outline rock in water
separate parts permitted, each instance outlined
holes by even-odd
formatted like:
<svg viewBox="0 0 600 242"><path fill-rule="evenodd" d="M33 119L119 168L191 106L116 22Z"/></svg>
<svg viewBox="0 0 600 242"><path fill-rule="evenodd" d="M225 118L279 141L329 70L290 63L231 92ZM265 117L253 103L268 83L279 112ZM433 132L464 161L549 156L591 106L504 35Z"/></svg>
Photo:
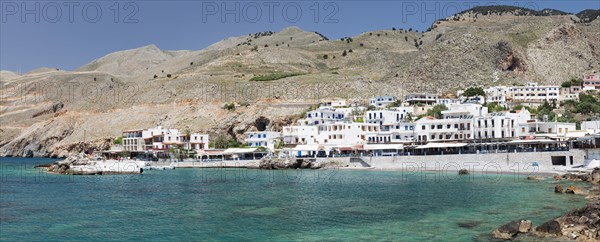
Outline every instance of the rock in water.
<svg viewBox="0 0 600 242"><path fill-rule="evenodd" d="M520 220L516 220L508 223L493 231L492 235L494 238L507 240L511 239L516 235L519 233L520 225Z"/></svg>
<svg viewBox="0 0 600 242"><path fill-rule="evenodd" d="M541 225L535 229L538 232L546 233L552 235L562 235L562 230L560 225L559 222L555 221L556 220L552 220L547 222L546 222Z"/></svg>
<svg viewBox="0 0 600 242"><path fill-rule="evenodd" d="M459 175L468 175L469 173L470 172L466 169L460 169L458 172Z"/></svg>
<svg viewBox="0 0 600 242"><path fill-rule="evenodd" d="M563 193L563 187L560 185L556 185L555 188L555 193Z"/></svg>
<svg viewBox="0 0 600 242"><path fill-rule="evenodd" d="M532 221L528 220L521 220L519 226L519 232L522 233L526 233L531 231L532 227Z"/></svg>
<svg viewBox="0 0 600 242"><path fill-rule="evenodd" d="M594 183L600 183L600 168L596 167L592 172L591 177L591 182Z"/></svg>
<svg viewBox="0 0 600 242"><path fill-rule="evenodd" d="M585 192L582 188L573 186L569 186L565 191L565 193L570 194L585 194Z"/></svg>

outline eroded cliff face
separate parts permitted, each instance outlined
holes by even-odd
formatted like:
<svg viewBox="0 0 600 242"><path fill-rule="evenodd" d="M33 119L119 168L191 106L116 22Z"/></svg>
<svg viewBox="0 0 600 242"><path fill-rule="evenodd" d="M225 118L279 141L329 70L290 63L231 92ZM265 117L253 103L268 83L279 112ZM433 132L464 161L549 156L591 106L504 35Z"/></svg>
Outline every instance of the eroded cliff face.
<svg viewBox="0 0 600 242"><path fill-rule="evenodd" d="M575 22L570 15L515 16L503 15L472 16L437 22L432 30L424 33L405 30L376 30L340 40L327 40L323 35L294 28L226 39L200 51L163 51L152 45L111 54L93 61L74 72L45 68L22 74L4 71L0 72L0 156L63 156L91 147L103 149L124 130L146 128L158 125L196 132L210 133L212 137L224 134L242 140L244 132L263 129L279 131L281 127L293 123L309 106L325 99L363 99L382 94L401 96L409 92L426 92L447 93L471 86L509 85L533 81L543 84L556 84L580 76L587 71L600 69L600 20ZM295 74L284 78L267 81L251 81L258 76L275 76L282 73ZM231 102L241 104L232 112L222 106Z"/></svg>

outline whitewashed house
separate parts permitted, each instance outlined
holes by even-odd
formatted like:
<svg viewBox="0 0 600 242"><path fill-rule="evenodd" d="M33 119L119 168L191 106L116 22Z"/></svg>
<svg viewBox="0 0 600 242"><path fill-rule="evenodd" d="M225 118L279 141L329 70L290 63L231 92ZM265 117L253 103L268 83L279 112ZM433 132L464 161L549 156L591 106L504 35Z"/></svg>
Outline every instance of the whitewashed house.
<svg viewBox="0 0 600 242"><path fill-rule="evenodd" d="M473 139L473 116L464 116L461 118L435 119L431 117L425 117L420 119L415 122L415 141L423 143L424 142L439 142L463 140Z"/></svg>
<svg viewBox="0 0 600 242"><path fill-rule="evenodd" d="M560 86L539 86L537 83L531 82L524 86L514 86L510 88L507 97L513 102L531 103L532 102L539 103L556 101L556 102L560 101Z"/></svg>
<svg viewBox="0 0 600 242"><path fill-rule="evenodd" d="M397 99L393 96L379 96L371 99L370 98L369 105L372 106L383 108L386 107L391 104L395 103Z"/></svg>
<svg viewBox="0 0 600 242"><path fill-rule="evenodd" d="M416 93L412 94L407 94L405 97L405 102L411 104L409 105L423 104L428 105L432 105L436 103L439 97L440 96L436 94L422 93Z"/></svg>
<svg viewBox="0 0 600 242"><path fill-rule="evenodd" d="M509 87L503 86L494 86L496 87L491 87L483 90L486 94L486 101L490 103L494 102L503 107L507 107L507 97L509 93Z"/></svg>
<svg viewBox="0 0 600 242"><path fill-rule="evenodd" d="M399 122L405 120L408 114L404 112L395 110L374 110L372 111L367 111L364 118L365 122L366 123L383 125L388 124L398 123Z"/></svg>
<svg viewBox="0 0 600 242"><path fill-rule="evenodd" d="M247 146L252 147L263 147L268 148L268 149L273 151L275 148L275 143L276 141L281 139L281 133L279 132L267 131L257 131L255 132L246 132L245 135L245 142Z"/></svg>
<svg viewBox="0 0 600 242"><path fill-rule="evenodd" d="M525 123L518 124L517 133L518 137L527 138L541 137L554 138L567 138L568 134L576 130L576 123L550 122L541 122L536 120L532 120Z"/></svg>
<svg viewBox="0 0 600 242"><path fill-rule="evenodd" d="M316 138L318 134L318 126L309 126L303 125L301 126L287 126L283 127L282 132L282 136L284 145L312 145L317 144Z"/></svg>
<svg viewBox="0 0 600 242"><path fill-rule="evenodd" d="M342 121L346 119L346 113L341 111L338 111L330 107L321 107L317 109L306 113L306 121L308 125L317 125L331 122Z"/></svg>

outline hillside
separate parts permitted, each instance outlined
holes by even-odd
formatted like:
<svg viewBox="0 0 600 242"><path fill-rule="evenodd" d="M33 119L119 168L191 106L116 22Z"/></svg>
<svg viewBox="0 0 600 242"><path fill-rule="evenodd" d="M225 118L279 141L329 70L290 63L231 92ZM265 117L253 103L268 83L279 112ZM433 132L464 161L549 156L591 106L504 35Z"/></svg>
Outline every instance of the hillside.
<svg viewBox="0 0 600 242"><path fill-rule="evenodd" d="M165 51L153 45L112 53L91 62L74 71L66 71L47 68L24 74L3 71L0 76L5 91L0 102L0 155L62 156L81 148L81 141L109 142L123 130L161 125L197 132L207 132L213 135L226 134L240 139L245 131L255 129L254 121L263 115L270 120L269 129L274 129L293 122L308 106L325 98L366 98L380 94L401 95L408 92L429 92L446 93L472 85L485 86L535 81L544 84L559 84L587 71L600 69L600 19L591 20L596 9L574 15L554 10L537 11L520 9L475 8L434 23L429 31L423 32L396 29L368 31L359 35L333 40L319 33L290 27L277 32L270 31L228 38L201 50ZM222 108L227 101L248 104L228 112Z"/></svg>

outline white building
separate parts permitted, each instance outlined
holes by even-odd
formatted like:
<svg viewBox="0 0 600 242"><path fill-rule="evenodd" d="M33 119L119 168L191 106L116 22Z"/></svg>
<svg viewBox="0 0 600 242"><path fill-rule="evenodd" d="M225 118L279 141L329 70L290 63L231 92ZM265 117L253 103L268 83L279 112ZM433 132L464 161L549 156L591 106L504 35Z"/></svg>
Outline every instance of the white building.
<svg viewBox="0 0 600 242"><path fill-rule="evenodd" d="M318 126L307 126L303 125L301 126L287 126L283 127L282 131L282 135L284 143L284 145L312 145L317 144L316 136L318 135Z"/></svg>
<svg viewBox="0 0 600 242"><path fill-rule="evenodd" d="M526 123L518 124L517 133L518 137L532 138L537 137L562 138L567 138L568 134L576 130L576 123L548 122L541 122L533 120Z"/></svg>
<svg viewBox="0 0 600 242"><path fill-rule="evenodd" d="M549 102L556 101L560 101L560 86L540 86L535 83L527 83L527 86L514 86L509 88L508 97L513 102L533 102L542 103L545 101Z"/></svg>
<svg viewBox="0 0 600 242"><path fill-rule="evenodd" d="M509 94L509 89L511 88L504 86L494 86L496 87L491 87L483 90L486 94L486 101L490 103L494 102L503 107L507 107L507 97Z"/></svg>
<svg viewBox="0 0 600 242"><path fill-rule="evenodd" d="M342 121L346 119L346 113L341 111L338 111L330 107L321 107L317 109L309 112L307 112L305 121L306 120L308 125L317 125L331 122Z"/></svg>
<svg viewBox="0 0 600 242"><path fill-rule="evenodd" d="M414 131L415 124L408 122L400 122L398 123L390 124L386 124L382 125L379 132L370 132L366 134L367 143L402 143L411 142L414 140L415 130Z"/></svg>
<svg viewBox="0 0 600 242"><path fill-rule="evenodd" d="M442 114L445 119L448 118L462 118L466 116L482 117L488 114L488 108L483 106L479 104L466 103L464 104L459 104L451 105L447 106L448 110L442 111Z"/></svg>
<svg viewBox="0 0 600 242"><path fill-rule="evenodd" d="M194 133L196 134L191 134L190 137L189 144L190 142L191 149L198 150L203 150L208 148L209 140L209 135L207 134L200 134Z"/></svg>
<svg viewBox="0 0 600 242"><path fill-rule="evenodd" d="M247 146L252 147L263 147L268 148L268 149L273 151L275 148L275 143L276 141L281 139L281 133L279 132L265 131L258 131L256 132L246 132L245 135L245 142Z"/></svg>
<svg viewBox="0 0 600 242"><path fill-rule="evenodd" d="M390 96L380 96L370 99L369 104L370 106L381 107L387 107L387 106L396 102L396 97Z"/></svg>
<svg viewBox="0 0 600 242"><path fill-rule="evenodd" d="M438 98L435 104L437 105L441 104L442 105L448 106L449 105L458 104L462 103L461 99L443 98Z"/></svg>
<svg viewBox="0 0 600 242"><path fill-rule="evenodd" d="M474 130L474 139L479 140L493 140L504 139L502 140L512 139L516 137L515 129L517 126L517 120L513 119L511 115L507 115L508 112L497 112L481 117L476 117L473 124Z"/></svg>
<svg viewBox="0 0 600 242"><path fill-rule="evenodd" d="M422 118L416 121L414 129L415 129L415 141L423 143L426 142L435 142L452 141L473 139L473 117L471 116L460 118L436 119L429 117Z"/></svg>
<svg viewBox="0 0 600 242"><path fill-rule="evenodd" d="M383 125L397 123L401 121L405 120L408 114L406 109L401 110L403 111L393 110L381 110L367 111L367 112L364 119L366 123Z"/></svg>
<svg viewBox="0 0 600 242"><path fill-rule="evenodd" d="M415 94L409 94L405 96L405 102L409 103L410 105L421 104L431 105L436 103L439 97L439 95L435 94L421 93L417 93Z"/></svg>
<svg viewBox="0 0 600 242"><path fill-rule="evenodd" d="M167 150L171 148L195 149L200 150L207 148L208 140L208 134L190 134L188 139L187 133L183 133L176 129L168 129L158 126L157 127L144 130L143 129L123 131L123 149L126 151L136 151L161 150Z"/></svg>
<svg viewBox="0 0 600 242"><path fill-rule="evenodd" d="M590 134L596 134L600 132L600 120L596 120L594 121L585 121L581 122L581 130L587 131Z"/></svg>

